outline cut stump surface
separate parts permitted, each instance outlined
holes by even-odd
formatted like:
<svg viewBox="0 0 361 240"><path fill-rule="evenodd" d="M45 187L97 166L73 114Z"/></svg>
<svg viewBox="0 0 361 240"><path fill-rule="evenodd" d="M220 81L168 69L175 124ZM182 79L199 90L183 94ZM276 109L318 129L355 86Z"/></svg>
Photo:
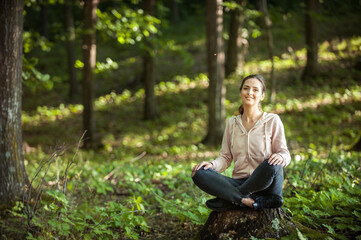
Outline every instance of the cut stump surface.
<svg viewBox="0 0 361 240"><path fill-rule="evenodd" d="M219 212L212 211L203 229L198 233L199 239L209 240L216 239L248 239L252 236L258 238L279 238L288 235L296 229L296 225L282 208L277 208L265 209L262 211L255 211L251 209L244 209Z"/></svg>

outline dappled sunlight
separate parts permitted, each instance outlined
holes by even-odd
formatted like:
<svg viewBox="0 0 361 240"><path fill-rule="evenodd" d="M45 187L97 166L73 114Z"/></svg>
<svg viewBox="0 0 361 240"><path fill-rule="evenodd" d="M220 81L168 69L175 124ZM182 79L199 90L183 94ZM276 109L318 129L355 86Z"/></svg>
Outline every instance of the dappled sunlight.
<svg viewBox="0 0 361 240"><path fill-rule="evenodd" d="M361 37L354 37L349 39L335 39L331 41L325 41L319 44L319 60L322 64L322 62L326 62L338 60L345 58L355 57L359 55L361 51ZM304 48L293 52L293 50L289 51L282 54L281 57L274 56L274 63L275 71L280 70L291 68L297 68L304 65L306 61L306 49ZM252 60L254 61L249 61L245 67L245 72L267 72L271 71L271 64L272 64L270 60Z"/></svg>
<svg viewBox="0 0 361 240"><path fill-rule="evenodd" d="M285 103L268 104L263 107L266 112L273 112L281 114L287 111L298 111L302 112L305 109L315 109L320 106L332 104L335 105L339 105L346 104L352 102L361 102L361 85L355 85L345 89L341 89L337 92L331 93L330 91L324 92L320 92L315 96L309 96L306 98L296 99L298 98L292 99L287 99Z"/></svg>

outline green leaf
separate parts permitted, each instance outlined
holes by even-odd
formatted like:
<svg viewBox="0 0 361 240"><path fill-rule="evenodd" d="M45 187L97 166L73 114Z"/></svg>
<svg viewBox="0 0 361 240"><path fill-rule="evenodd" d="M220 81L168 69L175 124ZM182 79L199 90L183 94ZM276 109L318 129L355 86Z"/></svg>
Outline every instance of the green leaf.
<svg viewBox="0 0 361 240"><path fill-rule="evenodd" d="M328 229L328 233L333 234L335 234L335 230L329 225L325 224L321 224Z"/></svg>
<svg viewBox="0 0 361 240"><path fill-rule="evenodd" d="M272 220L272 228L273 228L278 231L282 228L279 227L280 222L278 218L276 218Z"/></svg>
<svg viewBox="0 0 361 240"><path fill-rule="evenodd" d="M297 228L296 227L298 238L301 240L308 240L308 238L302 234L300 230Z"/></svg>

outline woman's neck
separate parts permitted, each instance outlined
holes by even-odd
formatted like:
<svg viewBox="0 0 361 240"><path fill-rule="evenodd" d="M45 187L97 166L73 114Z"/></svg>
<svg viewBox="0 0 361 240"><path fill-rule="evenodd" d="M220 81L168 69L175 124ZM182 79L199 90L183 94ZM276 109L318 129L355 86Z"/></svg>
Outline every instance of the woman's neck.
<svg viewBox="0 0 361 240"><path fill-rule="evenodd" d="M243 115L243 120L247 122L248 123L254 123L259 120L259 119L262 115L262 112L257 108L252 107L250 108L244 107L244 111L242 117Z"/></svg>

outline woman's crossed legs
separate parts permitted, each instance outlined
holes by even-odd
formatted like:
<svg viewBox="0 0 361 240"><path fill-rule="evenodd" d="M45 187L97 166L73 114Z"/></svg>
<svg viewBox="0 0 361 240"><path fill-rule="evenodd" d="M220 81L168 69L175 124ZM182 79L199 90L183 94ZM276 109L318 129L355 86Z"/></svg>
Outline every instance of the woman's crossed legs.
<svg viewBox="0 0 361 240"><path fill-rule="evenodd" d="M207 206L215 210L224 210L236 207L237 206L244 206L242 199L244 199L244 201L249 198L254 200L253 209L260 210L264 208L274 208L281 207L283 204L282 194L283 180L283 169L281 165L269 165L267 160L264 160L254 171L249 178L237 179L230 178L210 169L205 170L202 168L196 172L192 179L199 188L211 195L215 196L217 198L207 201Z"/></svg>

